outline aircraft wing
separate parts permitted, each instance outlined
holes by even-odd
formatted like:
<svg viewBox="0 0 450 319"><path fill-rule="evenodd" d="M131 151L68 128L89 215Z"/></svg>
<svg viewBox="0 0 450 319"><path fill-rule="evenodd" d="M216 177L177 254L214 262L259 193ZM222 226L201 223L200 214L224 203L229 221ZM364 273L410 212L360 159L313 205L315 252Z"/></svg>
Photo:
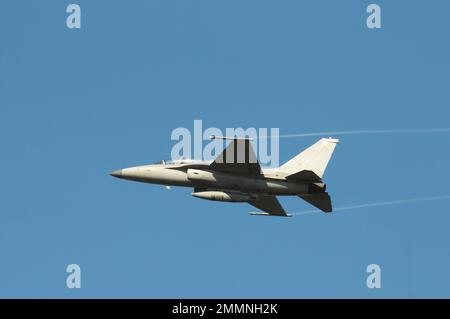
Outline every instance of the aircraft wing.
<svg viewBox="0 0 450 319"><path fill-rule="evenodd" d="M261 215L284 216L284 217L291 216L285 213L285 211L275 196L267 195L263 195L265 196L261 196L256 199L248 201L248 203L254 206L259 209L263 210L263 211L268 214L256 213L251 213L254 215Z"/></svg>
<svg viewBox="0 0 450 319"><path fill-rule="evenodd" d="M217 157L209 166L214 170L232 173L243 174L261 174L261 169L250 141L249 139L229 138L225 139L232 139L232 141Z"/></svg>

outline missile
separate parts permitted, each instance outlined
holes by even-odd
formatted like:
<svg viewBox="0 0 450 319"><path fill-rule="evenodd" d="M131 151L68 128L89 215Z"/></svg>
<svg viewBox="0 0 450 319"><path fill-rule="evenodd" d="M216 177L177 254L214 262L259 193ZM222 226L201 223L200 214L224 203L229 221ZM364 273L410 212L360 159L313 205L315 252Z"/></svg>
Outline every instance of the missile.
<svg viewBox="0 0 450 319"><path fill-rule="evenodd" d="M271 214L264 212L249 212L250 215L257 216L268 216Z"/></svg>
<svg viewBox="0 0 450 319"><path fill-rule="evenodd" d="M250 215L257 216L275 216L277 215L272 215L266 212L249 212ZM291 217L294 215L290 214L285 215L287 216L282 216L285 217Z"/></svg>

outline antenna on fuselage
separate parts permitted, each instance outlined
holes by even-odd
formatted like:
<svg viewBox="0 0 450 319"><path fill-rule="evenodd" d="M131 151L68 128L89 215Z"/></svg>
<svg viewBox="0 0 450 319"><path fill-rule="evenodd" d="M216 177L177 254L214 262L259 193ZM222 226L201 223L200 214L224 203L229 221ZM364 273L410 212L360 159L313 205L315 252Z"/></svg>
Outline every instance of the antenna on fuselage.
<svg viewBox="0 0 450 319"><path fill-rule="evenodd" d="M241 137L233 136L235 137L224 136L220 136L212 135L211 134L210 139L214 140L214 139L231 140L246 140L253 141L254 139L255 138L249 137Z"/></svg>

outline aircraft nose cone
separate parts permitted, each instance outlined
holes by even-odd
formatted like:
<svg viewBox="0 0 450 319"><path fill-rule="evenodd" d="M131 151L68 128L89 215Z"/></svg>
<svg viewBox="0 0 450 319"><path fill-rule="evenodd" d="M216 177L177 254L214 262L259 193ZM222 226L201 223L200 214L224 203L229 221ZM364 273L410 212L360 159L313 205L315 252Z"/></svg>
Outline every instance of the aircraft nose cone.
<svg viewBox="0 0 450 319"><path fill-rule="evenodd" d="M120 169L121 170L112 171L114 172L110 173L111 176L119 178L122 178L122 170Z"/></svg>

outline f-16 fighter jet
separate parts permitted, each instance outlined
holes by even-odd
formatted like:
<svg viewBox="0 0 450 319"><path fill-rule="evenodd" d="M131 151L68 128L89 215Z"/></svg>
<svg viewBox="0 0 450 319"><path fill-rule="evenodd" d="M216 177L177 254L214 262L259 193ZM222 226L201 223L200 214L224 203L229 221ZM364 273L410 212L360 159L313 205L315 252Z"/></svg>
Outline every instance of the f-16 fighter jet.
<svg viewBox="0 0 450 319"><path fill-rule="evenodd" d="M146 165L121 169L113 172L110 175L118 178L140 182L170 186L181 186L194 188L192 196L208 200L228 202L246 202L263 211L250 213L254 215L262 215L286 217L291 216L283 209L276 196L297 196L326 213L333 211L330 197L326 190L326 185L322 180L326 167L339 140L331 138L323 138L284 164L277 168L262 169L259 164L249 138L225 137L211 136L212 139L221 139L232 140L214 161L207 161L184 159L169 161L162 161L156 164Z"/></svg>

